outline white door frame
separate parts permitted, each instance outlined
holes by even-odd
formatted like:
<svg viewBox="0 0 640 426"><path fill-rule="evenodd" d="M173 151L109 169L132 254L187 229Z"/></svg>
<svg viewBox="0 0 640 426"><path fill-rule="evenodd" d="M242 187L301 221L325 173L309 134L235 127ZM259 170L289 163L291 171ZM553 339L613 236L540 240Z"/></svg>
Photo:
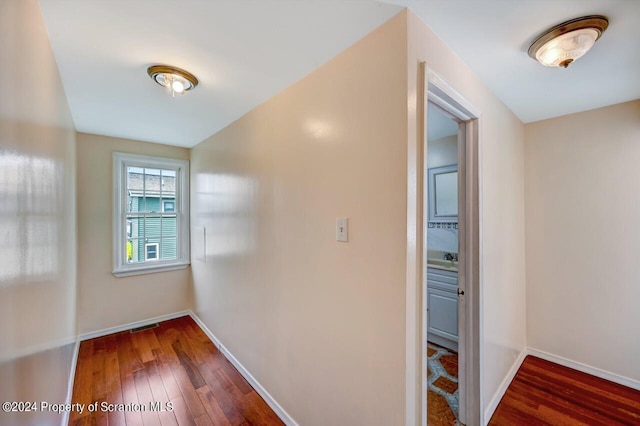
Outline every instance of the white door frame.
<svg viewBox="0 0 640 426"><path fill-rule="evenodd" d="M460 386L464 394L460 399L467 402L461 410L468 426L480 425L482 421L481 367L482 361L480 344L482 327L480 264L480 212L479 111L434 71L427 68L425 63L420 63L417 106L417 137L415 168L410 165L409 169L414 171L415 186L409 189L415 200L415 211L408 211L407 278L407 366L406 425L425 426L427 419L427 358L426 354L427 328L425 311L426 301L426 215L424 191L427 176L426 161L426 126L427 102L431 101L465 123L466 132L463 138L459 138L458 148L459 198L459 287L465 291L464 297L459 299L464 315L463 333L460 337L464 356L458 361L461 369ZM413 204L409 199L409 208Z"/></svg>

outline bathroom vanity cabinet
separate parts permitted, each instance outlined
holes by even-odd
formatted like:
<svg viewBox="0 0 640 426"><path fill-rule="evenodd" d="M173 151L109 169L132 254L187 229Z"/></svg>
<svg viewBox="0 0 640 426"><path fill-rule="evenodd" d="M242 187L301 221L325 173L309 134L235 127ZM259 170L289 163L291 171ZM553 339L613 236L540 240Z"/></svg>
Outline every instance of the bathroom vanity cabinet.
<svg viewBox="0 0 640 426"><path fill-rule="evenodd" d="M458 285L458 272L450 269L427 266L427 314L428 340L439 345L458 352L458 297L457 293Z"/></svg>

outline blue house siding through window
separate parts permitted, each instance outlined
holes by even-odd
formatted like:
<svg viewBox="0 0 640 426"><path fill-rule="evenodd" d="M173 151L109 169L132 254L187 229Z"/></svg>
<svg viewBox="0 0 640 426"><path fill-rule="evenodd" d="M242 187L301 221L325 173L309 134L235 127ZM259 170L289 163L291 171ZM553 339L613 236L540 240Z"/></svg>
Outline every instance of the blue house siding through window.
<svg viewBox="0 0 640 426"><path fill-rule="evenodd" d="M128 212L133 213L143 212L147 214L138 216L134 215L128 216L126 225L127 239L127 261L131 263L143 262L151 260L172 260L177 258L177 223L176 216L172 213L176 211L175 188L175 176L168 176L164 173L150 174L148 168L141 173L137 173L138 169L133 170L129 169L128 174L129 187L128 198Z"/></svg>

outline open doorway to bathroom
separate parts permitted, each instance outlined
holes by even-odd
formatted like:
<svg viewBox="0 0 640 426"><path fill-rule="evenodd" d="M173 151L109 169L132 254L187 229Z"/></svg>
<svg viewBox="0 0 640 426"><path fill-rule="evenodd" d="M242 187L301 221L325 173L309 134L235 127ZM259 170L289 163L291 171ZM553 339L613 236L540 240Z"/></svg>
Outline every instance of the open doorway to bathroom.
<svg viewBox="0 0 640 426"><path fill-rule="evenodd" d="M460 416L459 404L461 391L459 377L459 351L465 347L459 344L459 328L464 326L464 322L459 321L458 290L458 268L459 254L458 231L458 148L459 138L464 136L464 123L433 103L427 102L427 154L426 158L427 176L425 202L427 254L426 258L426 296L425 311L427 330L427 425L456 425Z"/></svg>
<svg viewBox="0 0 640 426"><path fill-rule="evenodd" d="M422 411L420 425L478 425L482 424L480 372L481 368L480 349L480 284L479 183L479 112L475 107L423 63L421 68L426 80L421 104L423 115L421 138L423 154L419 166L421 177L421 223L418 228L423 236L419 266L421 303L418 315L422 350L420 383Z"/></svg>

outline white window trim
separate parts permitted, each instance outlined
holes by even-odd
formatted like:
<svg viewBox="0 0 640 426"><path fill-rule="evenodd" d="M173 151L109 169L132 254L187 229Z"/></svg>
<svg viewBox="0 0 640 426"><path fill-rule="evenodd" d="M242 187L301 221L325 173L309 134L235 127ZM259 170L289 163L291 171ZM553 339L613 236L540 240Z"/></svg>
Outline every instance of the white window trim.
<svg viewBox="0 0 640 426"><path fill-rule="evenodd" d="M122 277L181 269L185 269L190 263L189 236L189 161L116 152L113 155L113 274L117 277ZM177 180L175 206L180 209L176 214L178 218L177 235L178 250L176 260L153 260L141 263L126 263L126 188L126 166L134 166L165 169L177 169L176 180Z"/></svg>

